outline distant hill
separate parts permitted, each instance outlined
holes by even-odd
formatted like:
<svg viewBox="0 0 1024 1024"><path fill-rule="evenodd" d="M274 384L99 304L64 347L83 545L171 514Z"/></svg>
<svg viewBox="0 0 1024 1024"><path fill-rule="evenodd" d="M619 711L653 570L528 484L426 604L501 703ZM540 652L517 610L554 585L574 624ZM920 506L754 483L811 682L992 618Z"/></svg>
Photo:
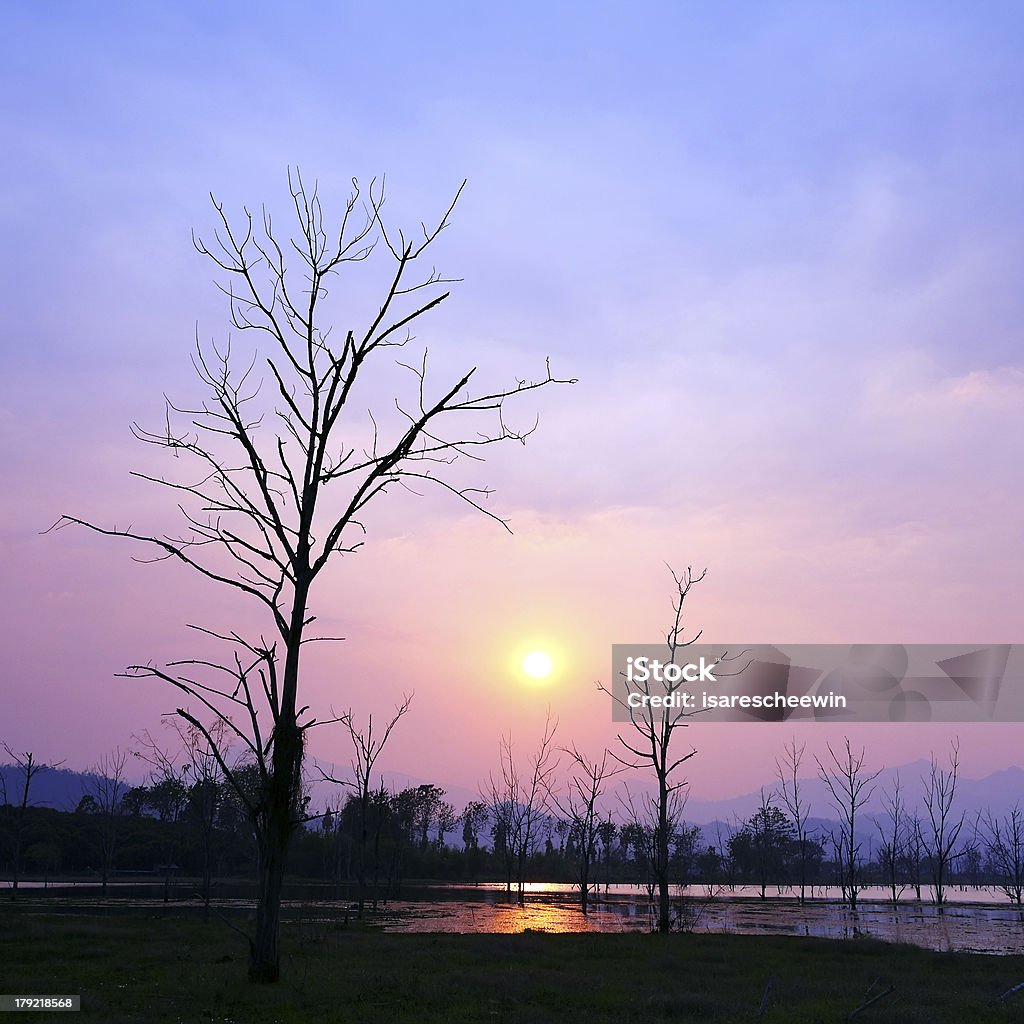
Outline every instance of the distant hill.
<svg viewBox="0 0 1024 1024"><path fill-rule="evenodd" d="M96 776L89 773L81 773L61 768L44 770L32 778L29 804L48 807L63 811L74 810ZM20 802L24 779L22 771L18 765L0 765L0 775L5 781L9 801L13 803ZM129 780L128 786L136 784L135 780Z"/></svg>
<svg viewBox="0 0 1024 1024"><path fill-rule="evenodd" d="M1016 802L1024 806L1024 769L1015 766L992 773L981 779L959 778L956 802L957 812L964 810L971 819L979 811L988 810L997 815L1005 814ZM760 790L721 800L708 800L692 796L687 801L683 817L688 821L702 825L708 835L714 832L716 820L731 829L751 816L761 803ZM89 787L93 775L64 769L46 770L33 779L30 801L33 805L46 806L61 810L73 810ZM928 773L928 761L921 760L893 769L884 769L876 781L873 795L864 808L866 817L883 815L885 794L890 793L897 771L900 776L904 799L909 810L923 813L921 777ZM823 823L836 817L827 789L815 775L801 778L801 799L807 802L811 816ZM312 781L313 806L323 807L329 799L350 791L326 782ZM16 765L0 765L0 774L6 781L9 799L16 800L24 780L21 771ZM384 772L385 784L394 791L421 784L422 780L398 773ZM446 797L460 810L469 800L481 798L479 793L464 787L450 787ZM335 769L339 778L349 778L351 773L349 767L340 765ZM776 779L767 779L765 792L777 789ZM638 794L646 788L632 780L629 787ZM618 806L613 800L607 809L618 810ZM127 785L133 785L142 780L131 779ZM324 766L330 772L334 766Z"/></svg>
<svg viewBox="0 0 1024 1024"><path fill-rule="evenodd" d="M955 804L957 813L963 809L971 819L980 810L1002 815L1018 802L1024 808L1024 769L1015 766L993 773L981 779L959 778ZM929 763L923 759L894 769L884 769L875 781L872 797L863 807L867 815L884 815L886 798L892 791L897 772L900 779L902 798L908 810L920 814L924 812L922 778L928 775ZM719 821L728 822L745 821L760 806L761 796L758 790L723 800L706 800L695 797L688 799L684 815L687 820L699 823ZM822 818L835 818L835 813L827 787L816 775L800 778L801 801L807 803L811 815ZM778 788L777 780L769 778L765 785L766 794ZM781 801L777 799L773 802L782 807Z"/></svg>

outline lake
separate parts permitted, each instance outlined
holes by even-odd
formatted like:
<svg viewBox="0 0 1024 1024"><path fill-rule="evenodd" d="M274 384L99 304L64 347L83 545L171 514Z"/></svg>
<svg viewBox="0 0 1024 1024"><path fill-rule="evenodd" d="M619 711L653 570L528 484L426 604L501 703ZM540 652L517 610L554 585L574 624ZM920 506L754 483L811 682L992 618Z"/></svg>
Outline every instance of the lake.
<svg viewBox="0 0 1024 1024"><path fill-rule="evenodd" d="M789 889L770 888L764 901L755 886L726 887L709 896L704 887L694 886L673 892L673 911L676 922L686 931L746 934L800 935L844 939L867 937L936 949L1001 954L1024 954L1024 912L991 887L951 887L944 907L914 900L908 892L894 905L880 886L863 889L856 913L840 900L838 888L816 886L811 897L801 905ZM515 933L530 930L553 932L651 931L655 923L654 912L643 887L612 884L584 916L572 885L528 882L522 904L499 883L462 884L422 883L405 886L401 899L392 899L367 917L386 931ZM112 882L106 899L99 898L98 883L52 884L44 891L38 882L22 883L25 890L19 901L55 910L96 913L129 913L137 909L193 914L203 908L190 883L180 880L174 883L172 904L164 904L162 883ZM331 887L298 884L290 887L282 908L285 921L315 925L354 918L352 899L323 899ZM248 916L253 906L245 885L230 884L220 887L213 905L219 913L231 916Z"/></svg>
<svg viewBox="0 0 1024 1024"><path fill-rule="evenodd" d="M673 912L684 930L744 934L791 934L845 939L868 936L886 941L910 943L934 949L1006 954L1024 954L1024 912L988 888L955 889L944 907L908 899L887 902L884 890L873 888L863 891L856 913L840 901L838 890L818 886L814 897L801 904L788 891L769 890L768 898L761 901L756 887L737 886L710 896L696 886L673 898ZM601 931L651 931L657 919L644 890L631 886L615 886L584 916L570 886L535 884L528 886L524 905L508 899L503 886L490 884L477 887L444 887L445 896L428 900L417 893L417 899L391 901L381 919L385 930L416 932L519 932L529 929L556 932Z"/></svg>

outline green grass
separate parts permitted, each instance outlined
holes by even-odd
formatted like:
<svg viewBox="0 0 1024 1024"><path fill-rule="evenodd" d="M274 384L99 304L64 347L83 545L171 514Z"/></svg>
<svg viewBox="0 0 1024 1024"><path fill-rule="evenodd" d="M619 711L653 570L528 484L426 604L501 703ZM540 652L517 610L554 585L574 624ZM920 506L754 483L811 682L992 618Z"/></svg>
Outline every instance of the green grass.
<svg viewBox="0 0 1024 1024"><path fill-rule="evenodd" d="M316 1022L494 1022L526 1024L537 1022L760 1021L789 1023L845 1021L877 977L896 991L856 1016L857 1022L1010 1022L1024 1019L1024 991L997 1005L997 996L1024 978L1024 957L995 957L934 952L862 939L842 941L763 936L606 934L440 935L391 934L369 929L290 925L285 930L283 980L275 986L251 986L245 981L246 951L239 937L221 924L167 917L45 915L0 906L0 994L82 994L83 1017L113 1022L214 1022L245 1024ZM774 996L763 1018L757 1015L768 977L774 977ZM36 1013L32 1020L56 1018L56 1014Z"/></svg>

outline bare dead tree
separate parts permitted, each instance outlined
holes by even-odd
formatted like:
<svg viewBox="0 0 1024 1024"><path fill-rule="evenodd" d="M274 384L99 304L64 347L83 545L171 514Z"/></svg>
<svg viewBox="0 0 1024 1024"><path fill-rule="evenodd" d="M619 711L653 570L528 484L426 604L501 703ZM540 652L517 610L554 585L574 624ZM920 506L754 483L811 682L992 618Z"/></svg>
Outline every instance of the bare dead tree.
<svg viewBox="0 0 1024 1024"><path fill-rule="evenodd" d="M803 798L799 772L804 757L805 743L798 747L794 738L785 746L782 760L776 760L777 777L779 781L778 796L782 801L794 826L796 840L798 845L799 897L800 903L805 901L808 870L810 837L808 833L807 824L810 811L810 804Z"/></svg>
<svg viewBox="0 0 1024 1024"><path fill-rule="evenodd" d="M905 862L907 866L910 884L914 890L916 900L920 902L922 898L922 883L923 869L926 858L926 846L924 836L924 827L917 813L909 816L907 822L905 849Z"/></svg>
<svg viewBox="0 0 1024 1024"><path fill-rule="evenodd" d="M838 753L827 743L829 762L824 763L816 757L820 779L828 789L833 805L839 816L839 831L833 838L844 896L852 908L856 908L858 895L862 887L860 845L855 831L865 803L870 799L874 789L873 783L882 769L870 773L865 766L865 751L855 756L848 736L845 740L845 754Z"/></svg>
<svg viewBox="0 0 1024 1024"><path fill-rule="evenodd" d="M985 842L982 829L982 812L978 809L970 820L969 828L961 833L961 847L955 858L959 861L957 865L959 877L972 887L977 888L981 885L983 868Z"/></svg>
<svg viewBox="0 0 1024 1024"><path fill-rule="evenodd" d="M659 872L661 838L660 809L656 799L646 794L634 794L627 784L618 795L623 824L620 830L620 841L624 850L630 843L633 848L633 860L637 873L637 881L646 891L652 913L652 922L661 932L662 890ZM684 811L689 795L685 785L669 790L666 814L670 852L672 845L685 833ZM670 897L668 932L672 929L672 910Z"/></svg>
<svg viewBox="0 0 1024 1024"><path fill-rule="evenodd" d="M500 744L501 784L496 780L493 774L489 775L487 785L481 788L481 795L488 808L491 826L492 847L495 858L501 863L505 881L506 897L511 895L516 859L515 825L517 817L518 781L513 774L509 780L505 780L506 749L504 736Z"/></svg>
<svg viewBox="0 0 1024 1024"><path fill-rule="evenodd" d="M590 881L598 855L597 848L603 822L601 818L598 803L605 790L608 780L626 769L616 762L608 750L604 751L600 760L590 760L574 745L562 750L571 757L571 768L564 795L551 792L551 800L569 824L570 835L575 841L577 862L576 867L582 913L588 914L591 888L597 891L598 883Z"/></svg>
<svg viewBox="0 0 1024 1024"><path fill-rule="evenodd" d="M169 903L180 843L179 826L187 808L192 767L180 742L181 738L173 725L168 725L179 743L156 740L147 729L136 740L138 747L133 753L149 766L150 793L148 803L165 826L163 847L164 903Z"/></svg>
<svg viewBox="0 0 1024 1024"><path fill-rule="evenodd" d="M183 719L168 719L169 723L179 736L190 779L188 806L189 821L198 838L202 861L200 895L204 903L204 922L209 920L213 875L214 848L218 819L223 803L224 787L226 780L218 762L218 751L230 762L231 744L224 723L217 718L208 724L206 732L213 737L213 744L208 741L205 733Z"/></svg>
<svg viewBox="0 0 1024 1024"><path fill-rule="evenodd" d="M958 817L953 810L958 779L959 761L958 744L955 740L951 745L948 769L941 768L933 753L930 757L929 775L921 780L924 786L924 802L928 817L928 825L924 837L925 847L930 870L935 904L941 905L945 900L945 891L949 873L956 856L955 851L965 818L963 811Z"/></svg>
<svg viewBox="0 0 1024 1024"><path fill-rule="evenodd" d="M500 743L500 780L490 774L485 795L491 810L496 850L503 859L506 873L506 892L510 894L514 875L519 901L524 901L526 864L534 850L538 837L538 826L547 808L552 777L558 766L557 753L554 746L554 738L557 725L549 710L539 746L530 759L526 773L517 766L511 735L503 736Z"/></svg>
<svg viewBox="0 0 1024 1024"><path fill-rule="evenodd" d="M215 749L227 755L230 745L223 722L214 719L206 729L216 742L210 744L201 730L179 716L164 716L165 738L157 739L147 729L137 738L138 748L134 753L148 765L151 787L150 806L167 826L164 861L164 902L168 901L181 836L177 827L188 817L198 834L203 866L200 894L205 904L204 919L208 919L211 882L213 840L224 777L217 761Z"/></svg>
<svg viewBox="0 0 1024 1024"><path fill-rule="evenodd" d="M620 841L625 857L628 861L628 847L632 845L633 855L632 860L637 873L636 884L644 886L652 912L652 923L660 910L658 880L656 874L658 839L658 808L656 802L646 797L636 796L625 783L618 795L623 823L620 829ZM687 797L686 788L677 788L669 793L670 805L666 815L674 830L675 823L681 820Z"/></svg>
<svg viewBox="0 0 1024 1024"><path fill-rule="evenodd" d="M367 873L372 812L376 806L374 799L376 790L372 778L375 766L395 727L411 706L412 695L408 695L396 706L394 715L385 723L383 730L375 735L373 715L368 715L366 729L362 730L357 726L351 709L339 719L347 729L353 749L352 780L339 779L319 768L321 776L327 781L354 789L357 802L359 831L356 852L356 863L358 892L357 916L361 919L364 914L367 895ZM376 906L376 883L374 889L374 909ZM379 842L379 820L377 820L377 836ZM383 778L379 784L383 790Z"/></svg>
<svg viewBox="0 0 1024 1024"><path fill-rule="evenodd" d="M902 888L899 883L900 867L906 855L907 835L908 824L906 810L902 795L900 778L898 771L894 777L892 792L885 795L884 802L885 814L883 820L875 822L880 836L879 859L886 875L892 901L895 903L898 899Z"/></svg>
<svg viewBox="0 0 1024 1024"><path fill-rule="evenodd" d="M987 836L986 844L989 863L997 877L997 886L1011 901L1019 906L1024 902L1024 812L1017 803L1001 818L988 813L983 818Z"/></svg>
<svg viewBox="0 0 1024 1024"><path fill-rule="evenodd" d="M670 902L670 845L681 809L680 791L688 784L676 774L680 766L697 754L696 748L678 756L672 742L677 730L687 726L690 713L682 708L653 708L646 701L641 708L633 708L610 688L598 683L600 690L610 694L629 713L632 729L627 735L618 737L626 756L614 755L621 765L631 768L653 770L656 782L656 793L651 797L654 828L652 870L658 892L658 930L667 933L671 927ZM668 653L666 664L675 664L681 650L699 640L701 631L684 640L683 608L691 589L706 577L706 568L696 575L688 566L683 574L670 570L675 587L672 624L666 634ZM648 681L629 683L634 691L649 697L652 684ZM665 682L665 690L670 694L685 685L681 679L675 683Z"/></svg>
<svg viewBox="0 0 1024 1024"><path fill-rule="evenodd" d="M0 809L9 810L12 874L10 895L12 900L16 899L19 884L23 852L28 823L28 809L32 784L41 773L62 766L63 761L52 764L38 761L33 752L16 752L5 742L2 748L21 773L20 792L16 793L14 802L9 800L6 776L0 771Z"/></svg>
<svg viewBox="0 0 1024 1024"><path fill-rule="evenodd" d="M341 899L341 887L343 877L350 880L352 872L352 854L350 837L343 825L343 813L345 801L340 794L335 794L326 799L325 810L321 820L321 828L327 840L325 851L325 866L329 877L333 877L335 892L335 899Z"/></svg>
<svg viewBox="0 0 1024 1024"><path fill-rule="evenodd" d="M96 816L97 846L100 858L101 893L106 898L109 883L115 868L123 814L123 799L127 783L126 768L129 754L117 747L112 752L105 754L91 770L84 787L85 793L81 806L86 805Z"/></svg>
<svg viewBox="0 0 1024 1024"><path fill-rule="evenodd" d="M309 642L340 638L310 635L311 602L325 567L362 546L363 515L371 502L394 488L439 488L507 527L503 519L483 505L490 490L461 483L451 464L481 458L485 446L506 441L524 442L535 427L520 431L505 420L506 402L560 381L550 373L503 388L474 389L475 368L436 386L428 374L426 354L391 363L383 358L411 341L413 325L448 298L451 279L419 268L453 212L462 187L437 223L410 236L384 222L384 182L372 181L364 195L356 181L343 213L333 225L325 215L316 186L307 187L297 172L288 174L291 203L299 230L290 240L280 235L265 208L256 218L248 209L234 222L216 199L212 200L219 222L210 245L194 236L194 246L222 272L232 326L239 335L267 342L270 351L235 352L231 344L196 347L193 364L210 397L193 409L167 403L164 426L154 431L133 427L134 436L193 469L192 475L135 474L172 494L185 521L179 534L158 534L96 524L65 514L54 526L77 525L103 535L130 539L153 551L152 561L171 559L254 603L267 616L267 630L257 635L193 625L204 641L226 644L227 655L129 666L127 676L161 679L220 719L257 769L259 788L253 795L223 757L219 766L248 809L258 848L258 890L255 932L250 938L249 979L258 982L276 981L280 973L279 924L280 895L291 838L303 819L300 795L305 734L317 722L300 696L300 656ZM382 295L359 324L334 335L324 313L330 284L339 273L380 260L385 264ZM359 413L395 386L400 397ZM177 713L201 730L207 728L193 712L181 707ZM408 384L407 398L387 373L398 372Z"/></svg>
<svg viewBox="0 0 1024 1024"><path fill-rule="evenodd" d="M737 877L737 866L731 850L729 840L737 829L731 829L728 824L716 819L714 823L715 827L715 849L718 860L717 868L721 871L721 883L728 885L730 891L734 891ZM712 887L708 892L709 896L714 895L716 890ZM723 825L728 831L723 835Z"/></svg>

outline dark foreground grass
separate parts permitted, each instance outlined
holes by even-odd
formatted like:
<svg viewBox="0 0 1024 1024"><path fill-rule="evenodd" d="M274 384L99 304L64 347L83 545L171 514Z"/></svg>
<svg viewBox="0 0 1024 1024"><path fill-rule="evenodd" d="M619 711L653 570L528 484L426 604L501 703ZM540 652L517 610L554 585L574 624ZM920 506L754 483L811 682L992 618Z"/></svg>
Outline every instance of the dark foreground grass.
<svg viewBox="0 0 1024 1024"><path fill-rule="evenodd" d="M418 935L328 927L288 926L282 980L275 986L252 987L245 980L245 950L238 936L221 924L181 919L37 914L0 907L0 994L82 994L83 1018L115 1022L215 1022L241 1024L344 1021L373 1022L588 1022L705 1021L827 1022L847 1020L876 978L875 992L893 983L895 992L855 1016L857 1022L1007 1022L1024 1020L1024 991L998 1004L997 996L1024 979L1024 958L941 953L859 939L843 941L761 936L608 934ZM768 978L774 978L772 999L763 1016L758 1013ZM32 1020L56 1019L57 1014L34 1013Z"/></svg>

